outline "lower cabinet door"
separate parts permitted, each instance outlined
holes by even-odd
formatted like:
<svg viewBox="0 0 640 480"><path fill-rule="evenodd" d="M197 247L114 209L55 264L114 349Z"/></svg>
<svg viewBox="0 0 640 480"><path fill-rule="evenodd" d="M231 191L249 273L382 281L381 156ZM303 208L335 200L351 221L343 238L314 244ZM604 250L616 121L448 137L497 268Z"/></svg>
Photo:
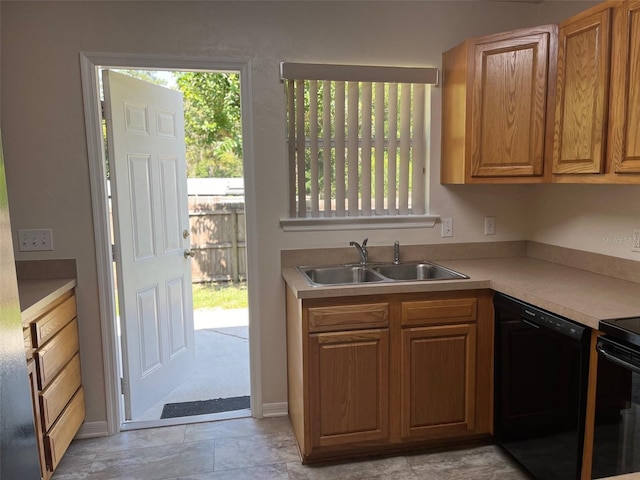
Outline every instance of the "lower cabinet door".
<svg viewBox="0 0 640 480"><path fill-rule="evenodd" d="M403 438L431 438L468 433L473 433L475 421L476 325L472 324L450 325L407 328L402 330L401 379L401 431Z"/></svg>
<svg viewBox="0 0 640 480"><path fill-rule="evenodd" d="M369 330L323 333L310 335L309 352L309 380L311 432L311 442L314 447L346 444L387 439L389 435L389 335L388 329Z"/></svg>

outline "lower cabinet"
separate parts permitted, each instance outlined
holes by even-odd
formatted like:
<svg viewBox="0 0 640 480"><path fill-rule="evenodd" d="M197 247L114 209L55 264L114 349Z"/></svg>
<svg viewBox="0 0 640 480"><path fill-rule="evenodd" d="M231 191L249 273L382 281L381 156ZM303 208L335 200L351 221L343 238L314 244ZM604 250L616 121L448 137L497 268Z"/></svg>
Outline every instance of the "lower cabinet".
<svg viewBox="0 0 640 480"><path fill-rule="evenodd" d="M78 322L76 316L75 292L72 290L48 304L28 318L22 317L25 328L25 344L32 387L34 418L41 465L41 475L44 480L50 479L85 418L85 401L81 378L78 332Z"/></svg>
<svg viewBox="0 0 640 480"><path fill-rule="evenodd" d="M311 335L309 339L309 371L311 387L309 403L310 411L318 413L312 420L312 446L339 445L365 441L386 439L389 435L389 334L388 329L368 330L324 333Z"/></svg>
<svg viewBox="0 0 640 480"><path fill-rule="evenodd" d="M454 325L410 328L402 331L402 409L402 437L409 438L435 437L453 433L466 433L474 431L475 408L476 324Z"/></svg>
<svg viewBox="0 0 640 480"><path fill-rule="evenodd" d="M40 410L35 402L32 402L36 440L40 465L41 479L47 479L52 475L47 471L44 445L44 438L41 420ZM38 394L37 377L35 364L29 351L27 349L27 368L31 389L31 394L33 399L37 399Z"/></svg>
<svg viewBox="0 0 640 480"><path fill-rule="evenodd" d="M303 461L307 462L409 449L442 446L455 441L489 438L492 421L492 370L493 326L492 293L486 290L348 297L301 300L287 291L287 320L289 407L291 420Z"/></svg>

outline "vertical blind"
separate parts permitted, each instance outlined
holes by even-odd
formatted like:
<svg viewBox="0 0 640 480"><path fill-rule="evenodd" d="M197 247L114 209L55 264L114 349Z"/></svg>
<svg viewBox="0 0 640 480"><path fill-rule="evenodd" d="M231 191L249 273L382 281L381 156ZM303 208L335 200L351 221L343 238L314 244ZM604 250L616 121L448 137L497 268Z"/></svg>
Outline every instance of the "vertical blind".
<svg viewBox="0 0 640 480"><path fill-rule="evenodd" d="M438 71L434 68L381 67L282 63L281 76L286 80L289 158L290 216L299 218L389 215L425 215L426 109L426 85L438 83Z"/></svg>

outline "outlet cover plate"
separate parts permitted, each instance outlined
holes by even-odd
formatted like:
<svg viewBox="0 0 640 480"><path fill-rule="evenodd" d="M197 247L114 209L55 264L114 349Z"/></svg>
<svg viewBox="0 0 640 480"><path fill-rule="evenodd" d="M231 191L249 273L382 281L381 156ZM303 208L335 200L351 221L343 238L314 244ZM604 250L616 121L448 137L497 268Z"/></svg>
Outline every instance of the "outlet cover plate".
<svg viewBox="0 0 640 480"><path fill-rule="evenodd" d="M442 232L441 236L444 237L452 237L453 235L453 219L449 217L445 218L442 218Z"/></svg>
<svg viewBox="0 0 640 480"><path fill-rule="evenodd" d="M635 252L640 252L640 228L636 228L633 230L632 243L632 251Z"/></svg>
<svg viewBox="0 0 640 480"><path fill-rule="evenodd" d="M488 216L484 218L484 234L487 235L495 235L496 231L496 224L495 217L493 216Z"/></svg>
<svg viewBox="0 0 640 480"><path fill-rule="evenodd" d="M52 229L18 229L19 251L53 251Z"/></svg>

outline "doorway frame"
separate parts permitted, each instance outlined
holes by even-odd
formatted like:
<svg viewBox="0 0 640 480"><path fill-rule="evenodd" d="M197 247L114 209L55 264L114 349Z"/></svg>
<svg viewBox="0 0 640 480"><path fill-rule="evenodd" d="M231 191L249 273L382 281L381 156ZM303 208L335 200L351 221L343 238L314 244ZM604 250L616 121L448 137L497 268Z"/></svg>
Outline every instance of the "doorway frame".
<svg viewBox="0 0 640 480"><path fill-rule="evenodd" d="M249 302L250 407L252 416L258 418L263 416L260 361L259 296L250 279L258 264L256 207L255 188L255 165L254 161L251 63L250 59L222 59L163 55L80 52L81 75L90 181L96 254L96 261L105 387L107 435L118 434L124 421L124 414L120 400L121 392L119 346L117 342L115 296L110 223L107 196L107 180L104 162L104 151L98 75L100 68L129 68L133 69L237 72L240 76L243 158L243 175L245 187L245 209L248 292Z"/></svg>

